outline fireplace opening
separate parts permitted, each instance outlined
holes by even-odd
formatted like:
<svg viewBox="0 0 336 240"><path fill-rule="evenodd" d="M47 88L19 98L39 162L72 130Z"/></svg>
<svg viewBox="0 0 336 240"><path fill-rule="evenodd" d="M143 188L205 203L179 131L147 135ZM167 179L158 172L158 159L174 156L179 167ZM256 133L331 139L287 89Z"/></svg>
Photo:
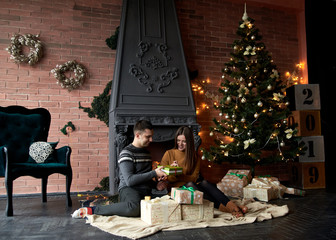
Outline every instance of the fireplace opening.
<svg viewBox="0 0 336 240"><path fill-rule="evenodd" d="M153 166L156 166L156 164L160 164L161 160L163 156L166 151L173 148L174 146L174 139L173 139L171 140L170 140L162 142L152 142L147 148L151 155L153 163Z"/></svg>

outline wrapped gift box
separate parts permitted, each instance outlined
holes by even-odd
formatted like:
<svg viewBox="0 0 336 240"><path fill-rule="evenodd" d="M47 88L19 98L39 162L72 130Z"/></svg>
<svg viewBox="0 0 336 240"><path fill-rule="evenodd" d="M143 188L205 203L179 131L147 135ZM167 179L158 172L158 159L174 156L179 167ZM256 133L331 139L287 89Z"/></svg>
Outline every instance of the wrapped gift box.
<svg viewBox="0 0 336 240"><path fill-rule="evenodd" d="M259 187L269 187L273 189L273 191L277 192L278 193L277 198L282 198L283 194L284 195L286 188L285 186L280 183L276 177L255 177L257 178L253 178L251 184L256 186Z"/></svg>
<svg viewBox="0 0 336 240"><path fill-rule="evenodd" d="M214 203L207 200L203 200L203 204L197 205L190 205L185 204L181 205L182 219L183 220L195 220L212 219L214 216Z"/></svg>
<svg viewBox="0 0 336 240"><path fill-rule="evenodd" d="M251 184L259 186L282 186L279 181L278 178L274 177L265 177L257 176L259 177L254 177L251 182Z"/></svg>
<svg viewBox="0 0 336 240"><path fill-rule="evenodd" d="M229 170L227 173L219 183L217 183L217 188L221 190L225 195L233 197L243 197L243 187L244 187L249 183L251 179L251 175L250 170Z"/></svg>
<svg viewBox="0 0 336 240"><path fill-rule="evenodd" d="M265 201L267 202L272 199L277 199L278 197L278 190L271 187L263 186L258 186L250 184L243 188L244 199L245 198L256 198L261 201Z"/></svg>
<svg viewBox="0 0 336 240"><path fill-rule="evenodd" d="M300 196L305 196L305 191L300 189L293 188L289 188L287 187L285 191L286 194L290 194Z"/></svg>
<svg viewBox="0 0 336 240"><path fill-rule="evenodd" d="M184 187L180 188L172 188L171 191L171 198L175 200L177 203L182 204L203 204L203 192L189 188Z"/></svg>
<svg viewBox="0 0 336 240"><path fill-rule="evenodd" d="M160 224L164 223L171 222L181 221L181 205L174 201L175 200L170 199L168 195L165 196L160 198L156 198L151 200L141 200L141 220L147 223L152 225L156 224Z"/></svg>
<svg viewBox="0 0 336 240"><path fill-rule="evenodd" d="M182 173L183 168L182 167L178 167L168 165L164 166L162 167L164 168L160 169L168 175L181 175ZM157 167L161 167L160 165Z"/></svg>

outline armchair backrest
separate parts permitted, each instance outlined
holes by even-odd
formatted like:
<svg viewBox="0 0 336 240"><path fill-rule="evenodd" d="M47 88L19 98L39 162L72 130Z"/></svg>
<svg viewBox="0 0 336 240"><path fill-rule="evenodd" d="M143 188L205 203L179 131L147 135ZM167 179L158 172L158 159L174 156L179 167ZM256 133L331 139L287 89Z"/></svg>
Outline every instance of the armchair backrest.
<svg viewBox="0 0 336 240"><path fill-rule="evenodd" d="M0 107L0 147L5 146L7 147L9 160L11 162L19 163L26 162L29 156L29 147L33 142L40 141L47 141L51 118L49 111L43 108L28 109L24 107L20 106L11 106L7 107Z"/></svg>

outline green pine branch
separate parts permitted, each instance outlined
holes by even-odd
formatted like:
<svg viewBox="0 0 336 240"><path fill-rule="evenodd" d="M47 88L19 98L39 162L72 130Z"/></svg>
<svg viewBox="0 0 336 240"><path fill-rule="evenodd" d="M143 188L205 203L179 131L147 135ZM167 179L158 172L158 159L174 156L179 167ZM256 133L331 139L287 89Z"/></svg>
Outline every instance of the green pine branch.
<svg viewBox="0 0 336 240"><path fill-rule="evenodd" d="M82 107L80 101L79 104L79 109L83 109L83 111L87 113L90 118L96 118L102 121L108 126L109 126L109 107L111 92L112 80L107 83L107 84L103 92L97 96L95 96L91 104L91 108L89 107Z"/></svg>

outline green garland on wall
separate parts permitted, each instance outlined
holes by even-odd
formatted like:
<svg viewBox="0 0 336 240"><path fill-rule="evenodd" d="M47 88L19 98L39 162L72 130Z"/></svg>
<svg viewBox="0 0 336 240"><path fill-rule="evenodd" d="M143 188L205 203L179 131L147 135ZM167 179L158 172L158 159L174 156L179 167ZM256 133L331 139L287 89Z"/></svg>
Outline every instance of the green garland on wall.
<svg viewBox="0 0 336 240"><path fill-rule="evenodd" d="M116 29L115 34L111 36L112 37L106 39L105 41L108 47L109 47L113 50L114 50L118 47L117 46L119 31L119 25Z"/></svg>
<svg viewBox="0 0 336 240"><path fill-rule="evenodd" d="M90 118L96 118L102 121L108 126L109 126L109 108L110 98L111 94L112 80L107 83L107 84L103 92L97 96L95 96L91 104L91 108L89 107L82 107L80 101L79 104L79 109L83 109L83 111L87 113Z"/></svg>

